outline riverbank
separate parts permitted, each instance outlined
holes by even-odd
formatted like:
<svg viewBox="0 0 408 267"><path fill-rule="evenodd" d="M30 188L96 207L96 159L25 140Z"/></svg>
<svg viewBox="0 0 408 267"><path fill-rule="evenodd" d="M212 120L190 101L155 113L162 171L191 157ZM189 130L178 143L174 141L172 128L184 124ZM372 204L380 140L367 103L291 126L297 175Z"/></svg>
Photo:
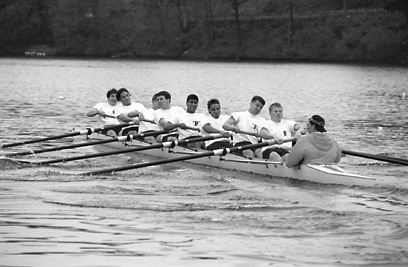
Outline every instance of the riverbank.
<svg viewBox="0 0 408 267"><path fill-rule="evenodd" d="M214 20L210 25L196 19L189 22L185 31L170 31L164 35L159 34L148 31L137 36L137 41L131 43L112 46L108 42L103 45L98 45L92 40L78 40L73 36L73 41L66 45L52 46L36 45L25 48L16 48L0 51L3 56L30 56L39 57L44 56L140 59L168 59L204 61L255 61L278 62L308 62L357 63L403 65L408 65L408 29L403 15L385 12L361 14L351 14L345 23L344 16L337 12L320 14L320 16L295 16L292 22L287 17L241 18L239 38L235 21L230 19Z"/></svg>

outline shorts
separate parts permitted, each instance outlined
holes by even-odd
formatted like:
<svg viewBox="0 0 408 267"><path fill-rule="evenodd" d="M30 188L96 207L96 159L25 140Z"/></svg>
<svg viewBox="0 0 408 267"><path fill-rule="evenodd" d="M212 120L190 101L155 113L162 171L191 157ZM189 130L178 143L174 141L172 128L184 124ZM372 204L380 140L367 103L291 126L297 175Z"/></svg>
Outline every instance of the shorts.
<svg viewBox="0 0 408 267"><path fill-rule="evenodd" d="M230 142L226 141L217 141L219 142L214 142L210 144L210 145L205 148L208 150L215 150L224 148L228 148L232 147L232 144Z"/></svg>
<svg viewBox="0 0 408 267"><path fill-rule="evenodd" d="M275 152L280 155L279 156L283 157L285 155L289 153L287 150L280 147L272 147L267 149L262 152L262 157L265 159L269 159L269 157L272 152Z"/></svg>
<svg viewBox="0 0 408 267"><path fill-rule="evenodd" d="M103 129L99 132L105 135L107 135L108 131L112 131L111 130L115 132L117 136L118 134L119 136L120 130L121 132L121 127L116 127L118 128L110 128L106 129L102 128ZM108 126L113 126L111 125L105 125Z"/></svg>
<svg viewBox="0 0 408 267"><path fill-rule="evenodd" d="M130 127L124 128L122 131L122 136L124 136L128 135L130 131L134 131L138 132L139 128L139 126L132 126Z"/></svg>
<svg viewBox="0 0 408 267"><path fill-rule="evenodd" d="M170 134L165 134L161 135L159 142L167 142L170 137L174 137L178 139L179 136L178 133L174 133Z"/></svg>

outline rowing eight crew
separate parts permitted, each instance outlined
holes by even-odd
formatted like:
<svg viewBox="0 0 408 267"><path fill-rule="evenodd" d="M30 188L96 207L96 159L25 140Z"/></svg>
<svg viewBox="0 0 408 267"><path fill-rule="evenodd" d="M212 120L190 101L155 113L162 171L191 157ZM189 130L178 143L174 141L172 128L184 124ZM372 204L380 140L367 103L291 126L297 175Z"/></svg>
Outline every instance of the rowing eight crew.
<svg viewBox="0 0 408 267"><path fill-rule="evenodd" d="M254 96L251 100L247 111L234 112L229 116L221 114L221 105L218 99L211 99L206 103L210 116L196 112L199 101L198 95L190 94L186 100L186 110L171 105L171 95L166 91L160 91L152 96L152 107L148 109L142 104L132 102L128 89L122 88L118 90L112 89L107 92L108 103L97 103L92 110L88 112L87 116L99 115L106 125L117 124L125 122L138 122L138 127L132 126L121 129L110 130L103 133L113 136L142 133L164 130L177 131L152 137L145 137L145 141L152 143L170 141L178 139L189 139L214 134L222 134L224 138L201 142L190 143L189 146L211 150L258 143L263 139L267 140L272 139L278 144L251 150L245 150L241 152L243 156L250 158L262 158L274 161L285 162L287 167L292 167L296 165L312 163L322 164L339 163L341 156L341 149L332 137L326 132L324 119L318 115L312 116L308 121L305 128L301 131L301 126L294 121L283 118L283 106L276 102L269 106L270 121L265 119L260 115L266 101L260 96ZM300 138L292 148L292 143L284 143L283 138L294 137Z"/></svg>

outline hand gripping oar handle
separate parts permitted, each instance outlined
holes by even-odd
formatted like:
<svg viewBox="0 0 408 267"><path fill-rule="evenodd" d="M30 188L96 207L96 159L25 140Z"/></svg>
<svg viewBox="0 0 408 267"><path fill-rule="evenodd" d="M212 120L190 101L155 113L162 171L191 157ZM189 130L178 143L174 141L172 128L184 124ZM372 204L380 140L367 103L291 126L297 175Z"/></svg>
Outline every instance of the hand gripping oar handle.
<svg viewBox="0 0 408 267"><path fill-rule="evenodd" d="M187 160L211 156L218 156L225 155L228 153L237 152L235 151L257 148L270 145L276 144L276 141L268 140L270 141L260 143L242 146L229 148L220 149L212 151L205 152L171 159L166 159L158 161L150 162L127 166L121 167L102 170L94 171L81 174L84 175L93 175L107 173L127 170L131 169L135 169L145 167L158 165ZM288 139L284 139L283 142L291 142L295 140L295 138ZM220 139L223 135L217 135ZM200 138L196 138L191 140L192 141Z"/></svg>
<svg viewBox="0 0 408 267"><path fill-rule="evenodd" d="M200 137L184 140L160 143L151 145L120 150L108 152L104 152L85 155L78 156L67 158L58 159L43 161L35 162L31 162L31 164L41 165L45 165L55 163L65 162L77 160L86 159L105 156L135 152L153 149L160 148L168 148L173 147L176 145L183 145L196 142L211 140L215 139L222 138L222 135L211 135L213 136ZM28 163L25 160L24 163ZM147 132L145 136L147 136ZM126 138L128 137L123 137Z"/></svg>
<svg viewBox="0 0 408 267"><path fill-rule="evenodd" d="M133 139L141 138L149 136L164 134L169 132L171 131L165 130L161 130L163 131L159 131L143 133L135 135L131 135L102 140L92 141L87 142L61 146L47 148L45 149L32 150L6 154L6 156L10 157L11 156L20 156L24 155L37 154L54 151L58 151L67 149L71 149L80 147L89 146L114 142L119 141L123 142L124 141L130 141Z"/></svg>
<svg viewBox="0 0 408 267"><path fill-rule="evenodd" d="M348 155L356 156L371 159L381 161L398 164L408 166L408 160L395 158L386 156L380 156L366 153L360 152L351 151L347 150L342 150L342 153Z"/></svg>
<svg viewBox="0 0 408 267"><path fill-rule="evenodd" d="M80 135L89 135L93 133L94 132L99 132L103 130L107 130L111 129L124 127L129 126L136 124L135 122L129 122L127 123L120 124L114 125L107 125L103 127L99 128L88 128L85 130L72 132L70 133L47 137L28 140L5 144L1 144L1 148L13 147L14 146L29 144L46 141L56 139L75 136Z"/></svg>

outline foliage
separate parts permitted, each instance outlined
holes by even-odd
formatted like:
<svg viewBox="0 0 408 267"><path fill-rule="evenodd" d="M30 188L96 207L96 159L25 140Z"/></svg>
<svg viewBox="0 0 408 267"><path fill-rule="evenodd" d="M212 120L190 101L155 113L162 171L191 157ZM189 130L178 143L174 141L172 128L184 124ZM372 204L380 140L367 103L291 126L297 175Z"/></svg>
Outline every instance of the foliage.
<svg viewBox="0 0 408 267"><path fill-rule="evenodd" d="M114 0L2 0L0 4L0 54L22 53L31 46L46 45L57 48L61 55L76 55L126 57L152 56L169 57L228 59L311 60L408 63L407 33L408 1L404 0L292 0ZM289 31L289 2L293 7L293 18L295 31ZM344 2L349 13L346 18Z"/></svg>

